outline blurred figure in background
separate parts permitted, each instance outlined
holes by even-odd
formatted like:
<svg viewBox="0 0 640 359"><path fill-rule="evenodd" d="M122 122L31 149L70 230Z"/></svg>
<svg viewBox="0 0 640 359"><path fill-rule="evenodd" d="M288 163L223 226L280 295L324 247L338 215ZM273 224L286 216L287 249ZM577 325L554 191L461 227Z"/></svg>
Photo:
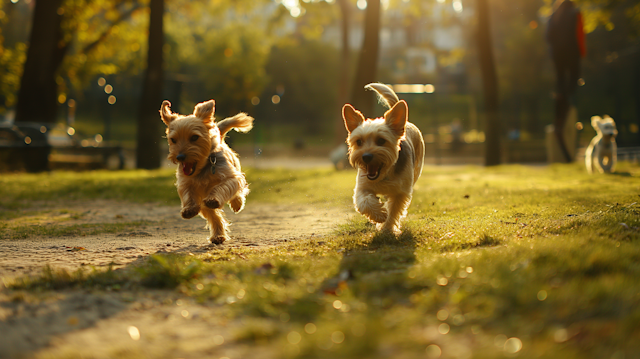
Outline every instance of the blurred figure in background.
<svg viewBox="0 0 640 359"><path fill-rule="evenodd" d="M458 152L461 148L463 144L462 135L463 137L463 128L460 119L456 118L454 118L451 124L452 147L451 147L454 152Z"/></svg>
<svg viewBox="0 0 640 359"><path fill-rule="evenodd" d="M582 15L579 10L571 0L557 0L554 6L554 11L549 20L546 35L546 39L550 46L551 56L556 72L556 82L554 128L554 134L566 162L571 162L572 158L567 148L563 133L571 105L571 99L577 88L581 70L580 59L586 55L585 38Z"/></svg>

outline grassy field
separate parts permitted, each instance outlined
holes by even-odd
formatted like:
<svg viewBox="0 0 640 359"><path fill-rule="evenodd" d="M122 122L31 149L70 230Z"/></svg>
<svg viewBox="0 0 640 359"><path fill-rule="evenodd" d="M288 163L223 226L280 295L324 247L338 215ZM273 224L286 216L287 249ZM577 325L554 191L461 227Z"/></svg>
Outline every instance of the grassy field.
<svg viewBox="0 0 640 359"><path fill-rule="evenodd" d="M117 290L141 293L146 288L162 288L206 305L217 305L230 317L243 319L244 329L234 332L228 340L254 344L257 352L270 350L282 358L504 358L634 358L640 353L640 167L622 163L615 175L588 176L580 165L431 168L426 168L416 187L413 202L399 238L379 233L359 215L346 220L329 236L260 249L220 247L198 256L152 256L143 264L113 271L80 271L73 273L44 270L42 277L17 279L6 291ZM54 203L65 199L83 200L100 199L177 204L172 172L164 171L101 172L3 175L0 179L1 219L14 218L16 211L31 211L34 203ZM252 190L248 204L264 202L283 204L350 203L355 173L326 170L247 170Z"/></svg>

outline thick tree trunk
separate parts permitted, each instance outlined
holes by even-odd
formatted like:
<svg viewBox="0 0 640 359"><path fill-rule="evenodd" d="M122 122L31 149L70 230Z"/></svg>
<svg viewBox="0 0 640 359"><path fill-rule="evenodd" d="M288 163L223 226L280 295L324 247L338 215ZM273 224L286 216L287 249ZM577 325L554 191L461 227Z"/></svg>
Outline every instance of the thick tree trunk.
<svg viewBox="0 0 640 359"><path fill-rule="evenodd" d="M340 8L342 17L341 21L342 39L342 44L340 63L340 73L338 95L339 108L349 101L350 63L350 49L349 44L351 13L349 0L336 0ZM344 143L347 136L347 132L341 120L336 125L335 137L336 143Z"/></svg>
<svg viewBox="0 0 640 359"><path fill-rule="evenodd" d="M374 100L374 96L370 93L364 90L364 86L372 82L376 81L379 51L380 13L380 0L368 0L365 14L364 33L363 45L360 54L355 77L352 88L351 102L353 106L367 116L372 116Z"/></svg>
<svg viewBox="0 0 640 359"><path fill-rule="evenodd" d="M500 127L498 113L498 85L492 45L490 26L490 18L488 4L488 0L477 0L478 12L478 23L477 38L479 58L480 63L483 86L485 109L485 166L491 166L500 164Z"/></svg>
<svg viewBox="0 0 640 359"><path fill-rule="evenodd" d="M29 39L29 45L20 84L16 108L16 121L22 121L48 123L55 123L58 109L57 96L57 86L55 77L67 47L61 43L62 37L61 25L63 16L57 13L63 0L40 0L35 2L33 17L33 23Z"/></svg>
<svg viewBox="0 0 640 359"><path fill-rule="evenodd" d="M158 111L162 100L163 78L163 26L164 0L150 0L150 13L147 66L145 73L139 109L137 128L137 145L136 158L137 168L152 169L160 167L160 141L162 140L161 123Z"/></svg>

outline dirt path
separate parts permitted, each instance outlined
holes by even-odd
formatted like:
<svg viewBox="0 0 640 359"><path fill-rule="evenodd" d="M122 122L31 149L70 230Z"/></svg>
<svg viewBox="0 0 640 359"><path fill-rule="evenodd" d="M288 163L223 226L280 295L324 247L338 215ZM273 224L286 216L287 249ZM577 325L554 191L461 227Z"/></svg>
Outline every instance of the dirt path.
<svg viewBox="0 0 640 359"><path fill-rule="evenodd" d="M0 358L48 358L52 357L75 358L180 358L225 357L234 359L255 356L257 347L232 338L246 326L242 319L225 318L224 304L200 304L173 291L100 292L70 291L21 294L2 289L2 281L21 275L38 273L44 265L73 270L82 266L104 267L112 263L122 266L154 253L171 252L203 253L212 247L207 241L209 231L203 228L205 221L199 217L189 220L180 219L178 207L103 201L65 203L64 207L47 209L46 215L36 215L32 218L21 217L8 225L28 222L34 225L64 221L62 225L77 225L143 221L148 224L118 233L0 240ZM329 234L336 223L345 221L353 210L347 207L290 205L250 204L239 214L226 214L232 224L231 240L222 245L227 247L276 245L281 242ZM259 349L262 358L278 358L282 354Z"/></svg>
<svg viewBox="0 0 640 359"><path fill-rule="evenodd" d="M57 215L70 217L72 213L81 213L80 218L67 220L60 225L80 224L119 223L142 221L149 224L117 233L103 233L97 235L31 238L10 240L0 240L0 278L38 273L44 264L72 270L82 266L107 266L111 263L121 266L154 253L163 252L190 252L195 253L207 251L212 245L208 243L208 230L204 229L205 221L199 217L188 220L181 219L178 206L159 206L155 204L136 204L108 201L93 201L67 204L63 207L70 213ZM234 214L227 210L227 217L231 223L231 239L222 245L230 247L274 245L284 241L328 234L335 224L345 220L353 210L347 207L296 205L255 204L249 204L240 214ZM55 219L48 217L32 220L33 225L49 223Z"/></svg>

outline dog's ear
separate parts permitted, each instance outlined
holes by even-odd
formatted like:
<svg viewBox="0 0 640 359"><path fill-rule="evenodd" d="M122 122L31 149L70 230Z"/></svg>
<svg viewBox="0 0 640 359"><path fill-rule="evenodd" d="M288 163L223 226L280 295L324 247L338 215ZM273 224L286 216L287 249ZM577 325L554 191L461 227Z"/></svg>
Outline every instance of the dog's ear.
<svg viewBox="0 0 640 359"><path fill-rule="evenodd" d="M168 100L164 100L161 106L160 113L162 121L167 125L165 126L169 126L171 122L175 120L178 116L177 114L171 112L171 104Z"/></svg>
<svg viewBox="0 0 640 359"><path fill-rule="evenodd" d="M350 104L345 104L343 107L342 113L346 129L350 134L354 130L361 124L366 120L362 114L362 113L353 108Z"/></svg>
<svg viewBox="0 0 640 359"><path fill-rule="evenodd" d="M405 132L405 126L407 121L408 115L408 107L405 101L401 100L402 101L397 102L393 107L384 114L385 123L393 130L396 135L400 137L404 136Z"/></svg>
<svg viewBox="0 0 640 359"><path fill-rule="evenodd" d="M213 122L213 116L215 109L215 100L210 100L199 104L195 107L193 115L198 118L206 122Z"/></svg>

